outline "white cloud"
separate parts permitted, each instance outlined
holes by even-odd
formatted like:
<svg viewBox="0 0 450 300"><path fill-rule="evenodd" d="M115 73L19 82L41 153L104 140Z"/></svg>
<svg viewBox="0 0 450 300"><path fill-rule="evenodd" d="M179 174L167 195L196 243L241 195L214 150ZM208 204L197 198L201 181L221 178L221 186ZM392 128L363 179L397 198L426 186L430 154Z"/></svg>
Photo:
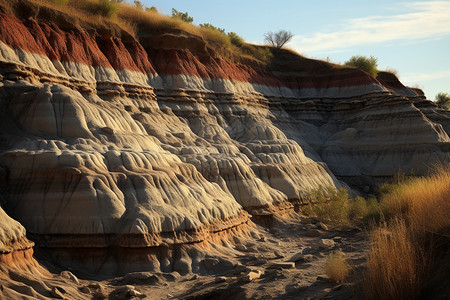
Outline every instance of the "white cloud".
<svg viewBox="0 0 450 300"><path fill-rule="evenodd" d="M425 81L430 81L439 79L450 78L450 70L441 70L443 71L439 71L430 73L409 73L401 74L400 78L402 82L407 83L411 83Z"/></svg>
<svg viewBox="0 0 450 300"><path fill-rule="evenodd" d="M337 31L325 33L317 33L311 36L298 35L293 38L292 46L299 51L308 53L326 50L329 52L335 52L346 49L353 46L373 44L401 40L407 41L418 40L443 37L450 34L450 2L444 1L430 1L428 2L406 3L402 7L407 13L391 16L372 16L364 18L358 18L347 20Z"/></svg>

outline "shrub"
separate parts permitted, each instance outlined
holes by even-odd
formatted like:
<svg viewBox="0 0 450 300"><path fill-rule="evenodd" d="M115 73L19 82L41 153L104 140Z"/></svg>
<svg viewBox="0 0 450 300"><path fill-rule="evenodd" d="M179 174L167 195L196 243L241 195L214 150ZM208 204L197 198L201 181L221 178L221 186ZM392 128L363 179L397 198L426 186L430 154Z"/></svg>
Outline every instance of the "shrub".
<svg viewBox="0 0 450 300"><path fill-rule="evenodd" d="M186 12L182 12L175 10L177 9L172 8L172 17L175 18L179 19L187 23L192 23L194 19Z"/></svg>
<svg viewBox="0 0 450 300"><path fill-rule="evenodd" d="M378 59L373 56L368 57L364 56L354 55L356 56L352 56L349 60L344 63L344 65L351 66L358 68L370 74L374 77L376 77L377 73L378 73L377 66Z"/></svg>
<svg viewBox="0 0 450 300"><path fill-rule="evenodd" d="M398 70L394 68L388 67L387 67L384 71L388 73L390 73L394 75L398 78L399 77Z"/></svg>
<svg viewBox="0 0 450 300"><path fill-rule="evenodd" d="M443 109L448 110L450 109L450 95L447 93L440 92L442 93L438 93L435 97L435 101L438 106Z"/></svg>
<svg viewBox="0 0 450 300"><path fill-rule="evenodd" d="M227 34L229 38L231 43L236 46L241 48L244 43L244 39L236 33L234 32L228 32L228 34Z"/></svg>
<svg viewBox="0 0 450 300"><path fill-rule="evenodd" d="M357 220L362 218L368 214L369 210L368 204L367 200L360 196L356 196L355 198L349 200L349 214L348 216L350 220Z"/></svg>
<svg viewBox="0 0 450 300"><path fill-rule="evenodd" d="M326 264L326 273L329 279L334 282L337 283L343 282L344 280L348 275L351 269L350 265L349 265L344 256L344 252L338 251L334 253L331 253L328 257Z"/></svg>
<svg viewBox="0 0 450 300"><path fill-rule="evenodd" d="M154 6L149 7L151 8L146 7L145 10L145 11L149 12L153 12L158 13L158 9Z"/></svg>
<svg viewBox="0 0 450 300"><path fill-rule="evenodd" d="M258 48L256 51L252 52L252 55L259 60L265 63L266 63L270 62L273 57L273 53L267 48Z"/></svg>
<svg viewBox="0 0 450 300"><path fill-rule="evenodd" d="M366 199L359 196L352 198L346 188L342 188L338 190L331 188L320 188L311 192L311 201L310 208L305 210L305 213L315 215L322 221L326 223L330 223L336 225L348 225L352 223L358 223L370 221L378 219L381 212L380 205L375 198Z"/></svg>
<svg viewBox="0 0 450 300"><path fill-rule="evenodd" d="M230 48L231 44L230 40L227 35L224 34L219 31L213 29L205 28L200 28L200 33L208 42L208 44L217 46L225 48Z"/></svg>
<svg viewBox="0 0 450 300"><path fill-rule="evenodd" d="M135 0L134 3L134 4L137 9L144 10L144 6L141 1Z"/></svg>
<svg viewBox="0 0 450 300"><path fill-rule="evenodd" d="M200 27L204 28L218 31L223 34L225 34L225 29L221 28L219 28L209 23L202 23L204 24L199 24Z"/></svg>
<svg viewBox="0 0 450 300"><path fill-rule="evenodd" d="M99 0L95 1L86 3L86 9L93 14L100 15L104 17L113 18L115 18L118 10L118 5L115 3L109 0Z"/></svg>

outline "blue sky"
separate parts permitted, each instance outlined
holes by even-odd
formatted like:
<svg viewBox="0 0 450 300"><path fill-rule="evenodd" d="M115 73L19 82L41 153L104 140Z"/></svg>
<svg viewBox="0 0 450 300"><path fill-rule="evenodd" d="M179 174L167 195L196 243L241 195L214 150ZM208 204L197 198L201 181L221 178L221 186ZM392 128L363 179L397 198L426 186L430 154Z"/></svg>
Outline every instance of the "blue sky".
<svg viewBox="0 0 450 300"><path fill-rule="evenodd" d="M438 92L450 92L450 1L413 1L379 0L375 1L355 0L324 0L320 1L286 0L230 0L226 1L204 0L143 0L146 6L156 6L163 14L171 14L172 7L187 13L194 18L194 24L210 23L227 31L234 31L243 37L248 42L263 43L264 33L281 29L290 30L295 36L287 46L308 57L323 59L328 58L335 63L342 63L353 55L372 55L378 58L379 69L392 68L397 70L401 81L408 86L418 86L424 90L428 99L433 99Z"/></svg>

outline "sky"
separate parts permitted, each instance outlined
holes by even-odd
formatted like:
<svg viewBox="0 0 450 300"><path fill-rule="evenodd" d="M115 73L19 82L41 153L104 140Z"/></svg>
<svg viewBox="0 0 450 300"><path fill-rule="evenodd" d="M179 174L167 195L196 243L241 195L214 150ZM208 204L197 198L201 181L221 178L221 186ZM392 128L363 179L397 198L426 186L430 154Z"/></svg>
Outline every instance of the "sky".
<svg viewBox="0 0 450 300"><path fill-rule="evenodd" d="M189 13L194 19L194 24L210 23L229 32L236 32L248 42L264 45L264 36L266 32L284 29L292 32L294 36L288 47L307 57L321 59L327 59L336 63L343 63L354 55L375 56L378 60L378 69L383 70L388 68L397 70L400 81L405 85L418 87L423 89L428 99L434 99L436 94L440 92L450 93L450 0L445 1L349 0L229 0L225 1L209 0L141 0L147 7L156 6L161 13L170 15L172 8ZM132 0L126 0L132 4Z"/></svg>

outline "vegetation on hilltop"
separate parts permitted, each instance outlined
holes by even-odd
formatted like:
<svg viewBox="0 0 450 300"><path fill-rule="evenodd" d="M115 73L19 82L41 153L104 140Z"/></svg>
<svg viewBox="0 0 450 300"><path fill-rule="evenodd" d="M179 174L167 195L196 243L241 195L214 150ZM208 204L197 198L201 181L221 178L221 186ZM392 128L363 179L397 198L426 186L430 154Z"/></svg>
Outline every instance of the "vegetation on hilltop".
<svg viewBox="0 0 450 300"><path fill-rule="evenodd" d="M352 56L349 60L344 63L345 65L355 67L360 69L370 74L375 78L378 72L377 66L378 68L378 60L376 57L372 56L368 57L359 55L354 55L356 56Z"/></svg>
<svg viewBox="0 0 450 300"><path fill-rule="evenodd" d="M450 110L450 95L447 93L440 92L442 93L438 93L435 97L435 101L437 105L441 108L445 110Z"/></svg>
<svg viewBox="0 0 450 300"><path fill-rule="evenodd" d="M276 32L267 32L264 36L266 42L273 47L278 50L280 49L288 43L293 38L293 34L291 32L284 30L280 30Z"/></svg>
<svg viewBox="0 0 450 300"><path fill-rule="evenodd" d="M198 26L192 24L194 20L187 12L181 12L173 8L171 16L160 14L155 7L148 8L140 1L134 1L134 5L129 4L119 0L29 0L28 2L37 6L43 6L80 19L82 27L104 27L108 24L116 25L121 30L136 37L140 35L152 35L156 36L165 33L182 33L202 38L208 47L212 48L218 54L228 59L241 60L251 60L266 65L270 60L272 55L268 47L256 47L245 43L244 39L235 32L227 32L223 29L208 23L201 24ZM6 6L12 6L22 0L12 0L9 2L6 0L0 0Z"/></svg>
<svg viewBox="0 0 450 300"><path fill-rule="evenodd" d="M208 48L212 49L217 55L227 60L268 68L272 71L295 72L306 72L311 75L330 75L337 69L342 69L351 66L357 67L375 76L377 59L373 57L353 56L344 66L326 61L305 58L294 51L283 47L293 38L293 34L283 29L274 33L266 33L266 40L270 45L254 45L246 43L243 38L235 32L228 32L224 29L205 22L197 26L193 24L193 18L187 12L183 12L173 9L171 16L160 14L155 7L147 8L140 0L135 0L133 5L121 0L0 0L0 5L6 9L24 18L33 17L45 22L53 23L61 28L70 29L70 27L107 31L117 36L152 37L167 33L172 33L189 36L203 40Z"/></svg>

